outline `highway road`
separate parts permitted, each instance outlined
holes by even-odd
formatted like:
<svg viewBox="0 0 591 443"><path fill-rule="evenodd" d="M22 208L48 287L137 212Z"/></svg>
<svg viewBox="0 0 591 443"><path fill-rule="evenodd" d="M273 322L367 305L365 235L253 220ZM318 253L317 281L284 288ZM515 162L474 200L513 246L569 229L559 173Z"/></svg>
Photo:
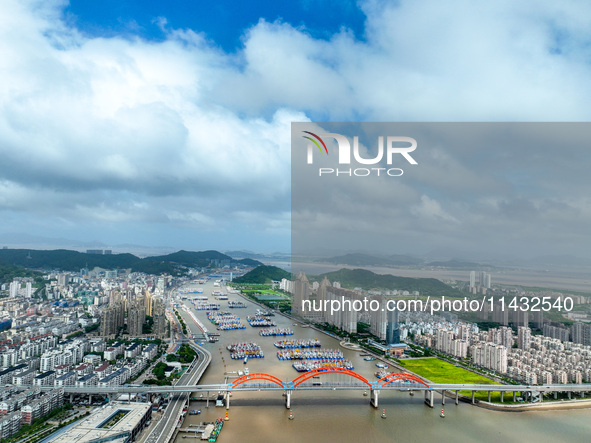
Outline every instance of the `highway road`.
<svg viewBox="0 0 591 443"><path fill-rule="evenodd" d="M149 436L144 443L164 443L169 441L174 432L175 427L178 421L184 404L191 392L182 392L184 393L172 394L169 403L165 410L164 414L158 423L151 431ZM197 352L198 356L196 361L194 361L189 370L178 380L177 385L186 385L193 386L197 384L211 361L211 354L206 350L196 345L192 342L189 342L190 346ZM172 387L168 386L169 390Z"/></svg>

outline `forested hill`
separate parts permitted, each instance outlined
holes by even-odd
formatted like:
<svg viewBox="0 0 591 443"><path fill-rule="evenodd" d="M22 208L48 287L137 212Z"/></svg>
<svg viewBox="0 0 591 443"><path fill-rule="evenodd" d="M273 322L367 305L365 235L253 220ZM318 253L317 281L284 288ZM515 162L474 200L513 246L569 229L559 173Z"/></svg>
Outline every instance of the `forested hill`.
<svg viewBox="0 0 591 443"><path fill-rule="evenodd" d="M418 291L422 295L459 297L463 295L460 292L437 279L433 278L419 278L401 277L388 274L377 274L368 270L360 269L340 269L340 270L327 273L316 276L309 276L310 281L321 281L325 276L330 282L339 281L342 287L351 289L358 287L367 290L375 289L378 290L397 290Z"/></svg>
<svg viewBox="0 0 591 443"><path fill-rule="evenodd" d="M63 249L53 250L9 249L0 249L0 264L5 264L33 269L55 269L65 271L77 271L85 267L91 269L98 267L105 269L130 269L134 272L143 272L153 274L167 273L173 275L178 275L182 273L184 268L191 267L197 268L202 267L230 265L239 263L249 266L258 265L258 261L250 259L235 260L231 257L216 251L203 251L199 252L181 251L168 255L140 258L130 253L114 254L92 254Z"/></svg>
<svg viewBox="0 0 591 443"><path fill-rule="evenodd" d="M267 266L263 265L257 267L244 275L236 278L232 282L246 284L260 284L271 283L271 281L279 281L284 278L291 279L291 274L283 269L273 266Z"/></svg>

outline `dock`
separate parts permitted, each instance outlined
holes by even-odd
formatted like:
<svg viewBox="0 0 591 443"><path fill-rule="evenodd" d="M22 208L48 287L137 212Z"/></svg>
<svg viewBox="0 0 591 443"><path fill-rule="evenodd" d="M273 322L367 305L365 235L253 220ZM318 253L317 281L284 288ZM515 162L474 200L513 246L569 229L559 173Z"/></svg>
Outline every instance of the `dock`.
<svg viewBox="0 0 591 443"><path fill-rule="evenodd" d="M183 433L194 434L193 436L189 435L183 435L182 439L183 438L192 438L190 437L198 438L197 434L201 434L199 438L202 440L209 440L210 437L215 428L214 424L210 423L207 424L201 423L198 425L190 425L189 427L177 429L179 433Z"/></svg>

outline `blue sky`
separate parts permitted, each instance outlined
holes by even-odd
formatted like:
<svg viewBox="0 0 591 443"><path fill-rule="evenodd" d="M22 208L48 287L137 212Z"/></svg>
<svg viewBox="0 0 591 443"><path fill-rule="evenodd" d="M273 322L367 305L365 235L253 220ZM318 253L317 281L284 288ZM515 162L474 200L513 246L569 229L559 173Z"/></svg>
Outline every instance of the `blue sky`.
<svg viewBox="0 0 591 443"><path fill-rule="evenodd" d="M122 251L133 245L179 249L249 249L257 251L287 251L290 247L290 128L293 121L440 121L589 121L591 117L591 53L591 7L588 3L543 1L473 3L464 0L438 1L313 1L207 2L182 0L160 1L3 0L0 5L0 244L11 246L70 246L95 242ZM453 191L462 185L454 175L442 175L436 180L415 182L397 217L413 225L407 214L438 213L458 220L465 197ZM523 202L536 205L530 195L539 195L550 183L537 169L512 182L505 176L485 193L471 192L473 208L492 208L485 198L496 196L496 215ZM563 203L579 222L591 224L586 177L573 159L560 164L573 170ZM480 169L486 156L477 147L460 157L433 150L433 162L465 173ZM576 253L579 248L568 246L558 237L546 239L550 253ZM458 224L455 237L448 231L446 243L460 243L471 226ZM427 252L426 246L401 248L392 253ZM424 217L421 229L437 231ZM554 164L535 162L537 167L551 170ZM466 249L488 252L482 246L466 245ZM517 252L525 255L529 246L524 243ZM495 218L494 211L474 215ZM491 250L495 246L494 230L490 235Z"/></svg>
<svg viewBox="0 0 591 443"><path fill-rule="evenodd" d="M107 37L125 35L132 37L140 36L145 39L159 41L166 39L166 35L158 24L158 18L165 18L168 26L175 28L193 29L203 34L207 39L227 52L234 52L243 47L242 39L245 31L258 23L261 19L270 22L278 21L288 23L297 28L303 29L313 37L321 39L328 39L342 28L350 29L358 39L363 39L363 27L365 16L355 1L347 0L294 1L288 0L261 0L246 2L232 0L214 1L192 0L176 0L165 2L157 0L137 0L125 1L105 0L98 3L84 0L71 0L69 6L64 9L70 23L89 36L103 36Z"/></svg>

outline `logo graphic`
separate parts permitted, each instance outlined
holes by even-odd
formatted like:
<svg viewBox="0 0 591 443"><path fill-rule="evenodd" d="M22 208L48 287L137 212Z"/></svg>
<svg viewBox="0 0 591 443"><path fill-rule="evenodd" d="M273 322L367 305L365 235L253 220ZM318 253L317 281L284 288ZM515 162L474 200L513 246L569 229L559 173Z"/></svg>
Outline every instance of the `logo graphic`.
<svg viewBox="0 0 591 443"><path fill-rule="evenodd" d="M338 155L338 165L350 165L354 163L361 165L379 165L385 159L388 166L392 165L394 157L401 156L409 165L417 165L416 160L409 154L417 148L417 141L413 138L401 136L378 136L377 151L374 158L363 158L360 152L358 136L352 137L352 145L346 136L336 133L326 133L318 135L309 131L303 131L306 135L301 136L308 140L307 153L307 164L314 164L314 145L318 148L322 154L328 155L328 149L323 139L330 138L336 142ZM400 176L405 172L399 168L382 168L378 167L370 168L353 168L349 169L327 168L319 168L319 175L330 174L356 176L378 175L382 172L390 176Z"/></svg>
<svg viewBox="0 0 591 443"><path fill-rule="evenodd" d="M307 131L303 131L303 132L311 135L317 139L322 145L323 146L326 153L328 156L328 151L326 146L322 139L317 135L311 132ZM303 136L304 138L309 140L315 144L317 146L321 153L323 152L321 147L320 146L317 142L317 141L312 138L307 136Z"/></svg>

